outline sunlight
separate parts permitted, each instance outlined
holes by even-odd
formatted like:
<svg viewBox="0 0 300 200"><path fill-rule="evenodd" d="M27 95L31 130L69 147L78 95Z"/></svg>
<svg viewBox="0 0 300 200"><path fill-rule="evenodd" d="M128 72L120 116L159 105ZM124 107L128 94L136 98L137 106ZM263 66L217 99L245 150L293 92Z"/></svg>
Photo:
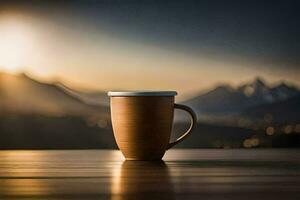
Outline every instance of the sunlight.
<svg viewBox="0 0 300 200"><path fill-rule="evenodd" d="M121 192L121 188L120 184L121 180L121 167L122 163L118 162L117 165L115 165L112 169L111 191L112 194L120 194ZM114 197L113 199L115 199Z"/></svg>
<svg viewBox="0 0 300 200"><path fill-rule="evenodd" d="M10 19L4 18L6 19L0 19L0 69L8 72L15 73L21 70L21 67L24 66L24 61L29 54L32 44L31 44L29 31L25 25L19 21L15 19Z"/></svg>

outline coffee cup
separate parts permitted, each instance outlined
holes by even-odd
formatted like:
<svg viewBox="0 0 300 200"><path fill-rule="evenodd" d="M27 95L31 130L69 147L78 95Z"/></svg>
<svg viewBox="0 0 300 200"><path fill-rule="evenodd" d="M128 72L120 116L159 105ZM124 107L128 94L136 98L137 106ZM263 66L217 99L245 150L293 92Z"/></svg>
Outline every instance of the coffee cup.
<svg viewBox="0 0 300 200"><path fill-rule="evenodd" d="M175 97L178 93L174 91L111 91L107 93L110 97L111 117L114 135L117 145L127 160L160 160L167 150L184 140L191 132L197 123L197 119L196 115L190 107L175 103ZM188 130L183 135L173 142L170 142L170 138L173 124L174 109L180 109L189 113L191 117L191 124Z"/></svg>

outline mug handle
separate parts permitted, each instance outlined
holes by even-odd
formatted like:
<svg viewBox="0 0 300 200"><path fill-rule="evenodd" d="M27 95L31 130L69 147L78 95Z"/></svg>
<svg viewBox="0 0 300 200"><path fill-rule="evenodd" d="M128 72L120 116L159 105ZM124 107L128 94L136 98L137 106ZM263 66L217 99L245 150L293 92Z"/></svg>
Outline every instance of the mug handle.
<svg viewBox="0 0 300 200"><path fill-rule="evenodd" d="M174 109L180 109L185 111L189 113L190 114L191 124L188 130L180 137L175 141L168 144L167 149L167 150L171 148L177 144L181 142L185 139L186 139L187 136L190 135L191 131L196 127L197 121L197 117L195 113L190 107L180 104L174 104Z"/></svg>

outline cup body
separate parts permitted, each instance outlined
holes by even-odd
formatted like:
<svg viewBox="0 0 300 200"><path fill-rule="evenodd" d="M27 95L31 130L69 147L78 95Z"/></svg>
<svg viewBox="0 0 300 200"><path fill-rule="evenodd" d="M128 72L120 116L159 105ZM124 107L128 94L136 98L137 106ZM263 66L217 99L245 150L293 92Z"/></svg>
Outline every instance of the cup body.
<svg viewBox="0 0 300 200"><path fill-rule="evenodd" d="M110 100L112 124L115 139L119 148L127 160L160 160L163 156L169 144L173 120L174 108L174 96L170 95L168 96L111 96Z"/></svg>

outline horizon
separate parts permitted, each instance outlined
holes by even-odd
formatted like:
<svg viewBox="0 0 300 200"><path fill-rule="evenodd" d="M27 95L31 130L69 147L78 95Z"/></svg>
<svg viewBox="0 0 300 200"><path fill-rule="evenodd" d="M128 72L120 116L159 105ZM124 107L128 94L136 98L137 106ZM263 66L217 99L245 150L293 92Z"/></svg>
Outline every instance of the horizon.
<svg viewBox="0 0 300 200"><path fill-rule="evenodd" d="M176 99L180 101L185 101L214 90L215 89L221 87L228 87L236 90L237 89L241 86L245 85L246 84L250 84L258 81L262 81L267 87L272 88L276 87L282 84L284 84L288 86L297 88L299 90L300 87L296 84L291 81L285 80L280 80L273 82L268 81L264 77L260 76L255 76L248 80L245 80L240 82L236 84L231 84L228 82L221 81L214 84L209 87L203 89L199 89L197 92L187 95L178 94L177 98ZM16 76L25 76L32 80L37 81L40 83L45 84L49 84L54 85L61 84L66 87L71 89L72 90L83 92L89 92L94 93L92 92L106 93L111 90L108 90L103 90L95 88L91 88L82 84L77 86L73 84L71 83L73 82L65 82L61 79L56 77L57 78L50 78L46 80L44 79L40 79L37 77L32 76L30 73L22 72L11 72L1 71L0 69L0 74L6 74ZM116 90L112 90L113 91L122 91L122 89L114 89ZM123 90L126 91L131 91L129 90ZM146 91L149 89L145 89ZM173 89L169 89L169 91L171 90Z"/></svg>
<svg viewBox="0 0 300 200"><path fill-rule="evenodd" d="M90 88L104 91L111 90L130 90L149 89L165 90L172 89L186 97L223 83L237 85L242 82L251 80L259 75L272 84L284 80L290 82L299 87L300 62L297 53L300 49L299 29L294 24L292 20L299 20L299 15L296 11L299 4L279 2L271 4L264 2L254 2L250 1L241 3L234 1L228 4L205 1L201 2L191 1L185 3L174 1L161 2L133 1L129 4L118 1L78 1L74 2L28 1L24 2L14 1L2 1L0 5L0 70L12 73L24 72L37 79L45 81L59 80L67 84L71 84L78 88Z"/></svg>

